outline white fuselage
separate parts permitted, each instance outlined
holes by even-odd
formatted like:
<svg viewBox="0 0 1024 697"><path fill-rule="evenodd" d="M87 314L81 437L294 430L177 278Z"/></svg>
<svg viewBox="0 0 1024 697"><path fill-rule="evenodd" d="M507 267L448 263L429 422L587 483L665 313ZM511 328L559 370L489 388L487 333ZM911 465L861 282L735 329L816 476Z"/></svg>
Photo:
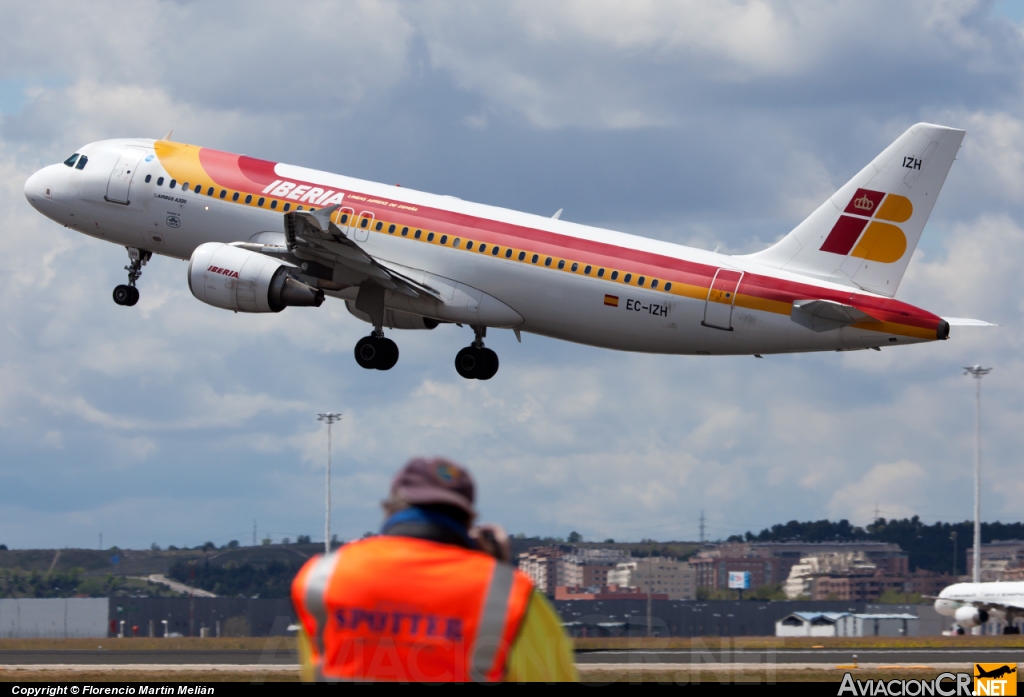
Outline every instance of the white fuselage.
<svg viewBox="0 0 1024 697"><path fill-rule="evenodd" d="M980 583L958 583L944 588L934 602L935 610L944 616L954 616L957 610L962 607L981 604L988 608L988 612L993 613L1004 619L1006 615L1006 608L1024 608L1024 582L984 582Z"/></svg>
<svg viewBox="0 0 1024 697"><path fill-rule="evenodd" d="M872 303L895 314L937 320L935 316L901 302L845 286L761 266L751 261L621 233L278 163L275 175L346 192L345 204L360 200L374 202L377 220L386 220L387 211L414 221L416 209L442 212L449 223L434 218L415 225L469 239L474 230L499 226L523 231L517 248L528 250L526 261L440 245L371 229L355 232L358 245L371 256L388 263L422 271L476 288L514 309L523 320L515 329L575 342L621 350L681 354L749 354L870 348L935 340L935 331L888 321L869 329L859 324L817 332L794 321L788 312L794 298L829 298L841 302ZM25 184L26 197L39 212L67 227L108 242L186 260L201 243L258 241L283 244L283 212L196 192L169 188L175 174L164 168L151 140L115 140L92 143L79 150L89 161L82 170L56 163L39 171ZM677 281L669 293L664 279L657 290L621 282L627 273L652 276L674 266L709 269L707 285ZM142 149L145 155L129 178L129 204L105 200L113 171L126 145ZM744 279L731 301L709 299L710 280L718 269L731 270ZM574 272L529 261L534 251L572 261L575 249L597 260ZM595 277L590 264L623 269L619 281ZM327 292L338 297L354 299L356 288ZM721 319L704 323L714 311Z"/></svg>

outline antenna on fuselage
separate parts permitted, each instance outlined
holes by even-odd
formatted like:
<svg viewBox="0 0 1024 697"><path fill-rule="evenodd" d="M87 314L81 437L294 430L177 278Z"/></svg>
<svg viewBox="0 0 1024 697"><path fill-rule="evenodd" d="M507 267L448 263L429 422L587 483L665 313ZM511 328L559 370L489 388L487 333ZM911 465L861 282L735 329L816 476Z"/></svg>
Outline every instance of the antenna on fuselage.
<svg viewBox="0 0 1024 697"><path fill-rule="evenodd" d="M173 129L172 129L167 132L167 134L160 140L169 141L171 138L173 133Z"/></svg>

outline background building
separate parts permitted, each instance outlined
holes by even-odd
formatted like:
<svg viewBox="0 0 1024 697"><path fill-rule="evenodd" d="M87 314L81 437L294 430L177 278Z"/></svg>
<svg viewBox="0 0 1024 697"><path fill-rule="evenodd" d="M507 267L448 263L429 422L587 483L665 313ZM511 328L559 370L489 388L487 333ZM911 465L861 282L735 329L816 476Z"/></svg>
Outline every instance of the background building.
<svg viewBox="0 0 1024 697"><path fill-rule="evenodd" d="M642 593L665 594L670 600L696 600L696 570L687 562L661 557L635 558L627 562L621 562L607 574L607 582L609 586L616 585L622 587L635 588Z"/></svg>

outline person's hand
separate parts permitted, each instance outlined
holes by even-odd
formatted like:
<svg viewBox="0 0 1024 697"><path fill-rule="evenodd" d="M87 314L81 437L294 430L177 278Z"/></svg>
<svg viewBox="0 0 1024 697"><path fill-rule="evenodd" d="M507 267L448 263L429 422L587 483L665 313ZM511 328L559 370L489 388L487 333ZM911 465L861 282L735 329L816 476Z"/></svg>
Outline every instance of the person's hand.
<svg viewBox="0 0 1024 697"><path fill-rule="evenodd" d="M469 536L478 544L481 550L501 562L511 563L511 549L508 535L502 526L492 523L485 523L473 527L469 532Z"/></svg>

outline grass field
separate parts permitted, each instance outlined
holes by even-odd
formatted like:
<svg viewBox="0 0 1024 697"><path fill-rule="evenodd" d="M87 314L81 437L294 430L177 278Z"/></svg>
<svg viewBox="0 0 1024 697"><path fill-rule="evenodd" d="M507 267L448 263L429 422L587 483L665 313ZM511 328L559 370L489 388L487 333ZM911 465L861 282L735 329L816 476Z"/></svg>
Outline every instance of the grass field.
<svg viewBox="0 0 1024 697"><path fill-rule="evenodd" d="M576 650L625 649L704 649L827 648L831 649L985 647L1024 648L1024 635L964 636L946 637L817 637L809 638L743 637L652 638L632 637L598 638L580 638L575 640ZM0 638L0 650L113 650L264 650L269 645L282 649L295 647L295 637L190 638L172 638L38 639L18 639Z"/></svg>
<svg viewBox="0 0 1024 697"><path fill-rule="evenodd" d="M687 668L675 669L606 669L598 670L582 668L580 672L581 681L594 684L631 683L693 684L702 683L746 683L841 682L846 671L833 669L722 670L718 671L707 669L697 672ZM0 670L0 682L129 682L221 682L225 681L250 683L277 682L299 682L298 670L271 669L266 671L196 670L181 671L145 670L92 670L72 671L50 670ZM862 670L851 671L857 680L934 679L941 671L936 670L904 669L896 670Z"/></svg>

